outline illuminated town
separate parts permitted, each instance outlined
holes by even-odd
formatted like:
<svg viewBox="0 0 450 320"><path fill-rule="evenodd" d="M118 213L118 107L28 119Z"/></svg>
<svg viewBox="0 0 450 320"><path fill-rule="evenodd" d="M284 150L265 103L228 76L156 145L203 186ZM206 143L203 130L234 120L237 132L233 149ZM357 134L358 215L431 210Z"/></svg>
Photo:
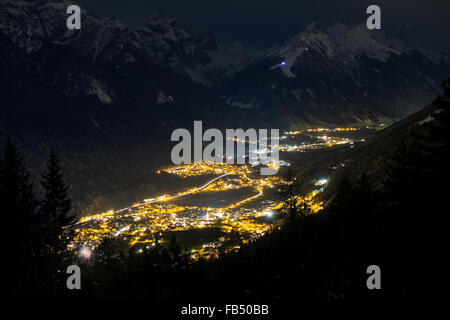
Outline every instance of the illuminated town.
<svg viewBox="0 0 450 320"><path fill-rule="evenodd" d="M220 251L227 252L238 249L240 245L256 239L281 226L286 212L285 201L280 197L279 190L289 183L279 176L262 176L250 165L236 165L216 163L195 163L170 166L161 169L156 173L174 175L184 180L194 177L205 177L210 179L203 184L174 194L164 194L146 199L129 207L84 217L70 227L76 232L68 248L80 256L89 257L105 237L120 238L138 251L166 242L170 233L205 230L214 230L214 238L197 242L189 247L191 260L216 258ZM286 132L282 139L302 133L311 133L316 134L314 143L280 146L281 151L302 151L344 144L351 144L355 142L349 138L340 138L332 136L332 132L355 131L355 128L337 128L335 129L314 129L291 132ZM323 203L318 196L325 186L326 180L316 182L316 188L304 197L294 196L298 206L307 204L312 214L321 210ZM203 194L209 196L218 194L229 202L213 205L198 205L198 196ZM290 165L281 159L279 162L270 164L277 167ZM238 196L229 194L234 191L239 192ZM316 135L327 132L329 135Z"/></svg>
<svg viewBox="0 0 450 320"><path fill-rule="evenodd" d="M350 127L348 128L336 128L332 129L324 128L318 128L301 130L293 131L289 131L285 132L283 136L279 137L281 141L285 140L289 138L294 139L298 135L302 134L312 139L315 142L303 142L299 144L280 144L279 149L285 152L303 152L311 150L318 149L335 146L336 145L344 145L348 144L352 145L356 142L362 142L365 140L363 139L356 140L348 137L341 137L333 135L333 133L350 132L360 130L357 128Z"/></svg>

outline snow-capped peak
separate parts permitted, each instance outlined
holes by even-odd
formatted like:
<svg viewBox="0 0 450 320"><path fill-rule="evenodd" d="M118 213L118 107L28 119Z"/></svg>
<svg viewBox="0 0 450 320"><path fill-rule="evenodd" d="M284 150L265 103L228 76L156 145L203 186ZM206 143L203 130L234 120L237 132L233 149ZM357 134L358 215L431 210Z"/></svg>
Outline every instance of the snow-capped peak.
<svg viewBox="0 0 450 320"><path fill-rule="evenodd" d="M140 50L148 59L178 75L208 86L216 86L229 78L239 71L242 65L248 61L241 47L235 45L231 46L219 45L213 34L209 33L197 36L192 34L188 29L178 24L174 18L161 14L150 19L141 27L133 29L115 18L103 18L83 9L82 29L76 32L67 30L65 23L67 16L65 8L74 3L68 0L44 0L40 1L10 0L0 0L2 5L0 9L0 21L1 31L10 37L17 46L24 48L30 53L40 50L45 43L51 43L70 46L76 52L86 57L93 62L97 61L106 62L120 55L125 62L135 61L127 50Z"/></svg>
<svg viewBox="0 0 450 320"><path fill-rule="evenodd" d="M271 60L278 58L280 61L278 66L287 77L295 77L295 75L290 69L301 56L309 52L314 51L324 55L331 59L337 60L342 58L342 53L332 36L328 33L316 27L315 23L308 25L305 30L298 33L291 39L287 41L281 46L269 51L267 55Z"/></svg>
<svg viewBox="0 0 450 320"><path fill-rule="evenodd" d="M340 23L328 28L327 31L335 40L338 44L355 55L364 55L370 58L385 62L387 61L392 54L399 55L410 52L410 49L400 40L392 37L388 35L381 30L368 30L366 25L348 26L347 26Z"/></svg>

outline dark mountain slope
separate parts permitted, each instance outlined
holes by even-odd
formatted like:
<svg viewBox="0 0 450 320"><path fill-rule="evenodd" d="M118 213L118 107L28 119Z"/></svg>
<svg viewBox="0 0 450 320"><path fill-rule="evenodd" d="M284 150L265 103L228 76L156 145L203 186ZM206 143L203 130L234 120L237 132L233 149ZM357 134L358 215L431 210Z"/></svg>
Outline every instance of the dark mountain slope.
<svg viewBox="0 0 450 320"><path fill-rule="evenodd" d="M387 164L402 143L408 150L415 140L414 135L428 134L425 125L433 121L435 116L441 112L444 108L449 108L450 104L449 98L444 96L439 96L429 105L423 109L403 119L398 121L378 132L373 136L362 143L355 144L355 147L350 149L337 147L330 150L321 150L311 153L308 157L304 156L301 165L297 167L298 171L298 175L301 181L309 181L314 178L317 178L317 173L320 172L331 177L331 184L327 190L329 196L333 196L336 187L335 183L339 181L342 176L347 176L352 180L358 179L361 172L365 172L373 183L374 187L378 189L384 187L383 176L384 177L388 168Z"/></svg>

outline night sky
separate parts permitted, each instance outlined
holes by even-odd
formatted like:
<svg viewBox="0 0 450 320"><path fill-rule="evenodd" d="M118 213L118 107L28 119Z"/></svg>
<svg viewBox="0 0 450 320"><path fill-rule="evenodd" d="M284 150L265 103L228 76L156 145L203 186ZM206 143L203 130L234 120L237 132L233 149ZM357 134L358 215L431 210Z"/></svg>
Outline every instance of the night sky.
<svg viewBox="0 0 450 320"><path fill-rule="evenodd" d="M450 50L450 0L444 0L292 0L149 0L78 0L79 4L101 15L115 16L130 25L135 26L142 24L145 20L162 10L165 14L175 17L180 24L187 27L194 33L204 30L213 31L221 41L237 40L250 47L261 48L266 48L283 42L302 30L304 26L315 21L319 26L326 27L337 22L358 23L365 23L367 16L366 9L369 4L376 4L380 6L382 11L382 27L388 29L396 35L412 42L442 50Z"/></svg>

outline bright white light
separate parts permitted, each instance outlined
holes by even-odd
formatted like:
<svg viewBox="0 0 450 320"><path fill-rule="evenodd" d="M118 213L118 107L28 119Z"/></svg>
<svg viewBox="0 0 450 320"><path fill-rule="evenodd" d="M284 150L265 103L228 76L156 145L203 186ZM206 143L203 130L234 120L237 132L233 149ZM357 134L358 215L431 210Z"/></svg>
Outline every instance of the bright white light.
<svg viewBox="0 0 450 320"><path fill-rule="evenodd" d="M89 259L91 256L92 252L90 248L86 247L82 247L79 252L79 256L80 258Z"/></svg>
<svg viewBox="0 0 450 320"><path fill-rule="evenodd" d="M256 162L251 163L251 167L253 167L259 165L259 161L254 161Z"/></svg>
<svg viewBox="0 0 450 320"><path fill-rule="evenodd" d="M326 184L327 183L327 179L322 179L318 180L315 184L317 186L322 186Z"/></svg>
<svg viewBox="0 0 450 320"><path fill-rule="evenodd" d="M264 215L268 217L272 217L273 216L273 212L270 210L268 210L264 212Z"/></svg>
<svg viewBox="0 0 450 320"><path fill-rule="evenodd" d="M224 214L222 211L220 211L216 213L216 215L218 218L222 218Z"/></svg>

